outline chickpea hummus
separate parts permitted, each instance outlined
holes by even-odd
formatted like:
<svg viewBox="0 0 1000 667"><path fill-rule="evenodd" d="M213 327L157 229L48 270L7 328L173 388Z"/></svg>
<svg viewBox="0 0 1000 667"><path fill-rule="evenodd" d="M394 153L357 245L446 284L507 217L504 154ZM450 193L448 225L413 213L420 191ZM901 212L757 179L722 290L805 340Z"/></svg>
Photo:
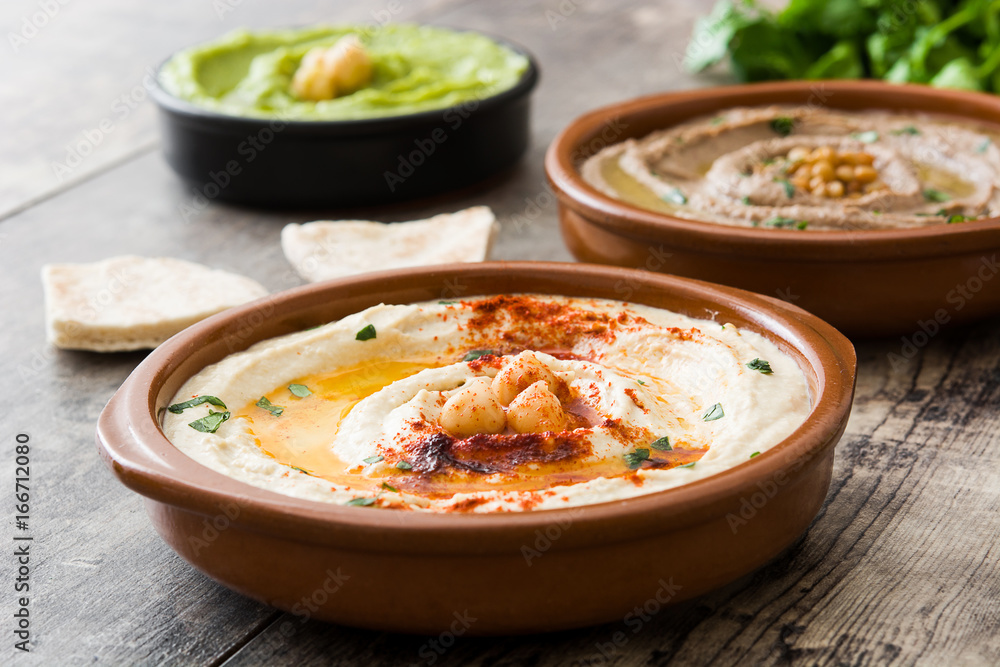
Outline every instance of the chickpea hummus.
<svg viewBox="0 0 1000 667"><path fill-rule="evenodd" d="M802 424L812 407L805 377L795 361L757 333L656 308L616 301L531 295L507 295L405 305L380 305L317 328L264 341L202 370L183 385L161 419L165 435L182 451L208 467L255 486L295 497L341 504L433 512L490 512L550 509L623 499L687 484L744 463L783 440Z"/></svg>
<svg viewBox="0 0 1000 667"><path fill-rule="evenodd" d="M605 194L648 209L681 217L736 226L813 230L911 228L943 223L954 223L1000 215L1000 153L988 129L937 116L870 111L850 112L814 107L741 107L608 146L581 165L584 179Z"/></svg>

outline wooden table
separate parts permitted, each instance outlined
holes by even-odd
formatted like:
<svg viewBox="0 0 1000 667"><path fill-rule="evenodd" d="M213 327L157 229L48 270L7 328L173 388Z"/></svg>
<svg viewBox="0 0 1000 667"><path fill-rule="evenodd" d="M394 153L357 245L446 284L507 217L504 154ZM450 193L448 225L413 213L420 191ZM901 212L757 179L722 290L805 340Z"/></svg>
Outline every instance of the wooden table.
<svg viewBox="0 0 1000 667"><path fill-rule="evenodd" d="M541 157L553 134L583 110L643 93L712 84L711 79L689 77L676 66L694 18L708 3L571 0L534 2L265 2L176 0L168 3L51 2L47 19L36 0L4 2L0 87L5 132L0 135L0 337L4 536L0 663L35 664L428 664L455 665L683 664L1000 665L1000 339L997 321L934 335L909 362L892 368L887 356L903 346L901 339L859 343L860 373L853 417L839 449L827 504L802 540L773 564L722 591L651 617L635 635L622 622L572 632L512 639L462 639L439 655L424 639L305 622L232 593L193 570L160 541L144 515L140 499L115 481L95 454L94 422L108 398L144 355L140 353L107 355L58 351L45 344L39 267L46 262L90 261L127 253L180 257L243 273L278 291L296 284L279 249L278 234L285 222L352 215L397 221L481 203L492 206L503 223L496 258L570 260L557 231L554 203L543 180ZM528 155L512 174L470 192L430 203L364 211L267 212L213 204L186 221L179 211L192 197L159 156L153 109L141 84L145 73L173 50L237 27L387 18L485 29L523 43L540 58L544 74L535 98L534 139ZM14 650L13 536L31 534L31 654ZM16 531L13 522L14 446L19 432L30 436L31 500L29 531ZM615 633L625 630L628 643L609 649Z"/></svg>

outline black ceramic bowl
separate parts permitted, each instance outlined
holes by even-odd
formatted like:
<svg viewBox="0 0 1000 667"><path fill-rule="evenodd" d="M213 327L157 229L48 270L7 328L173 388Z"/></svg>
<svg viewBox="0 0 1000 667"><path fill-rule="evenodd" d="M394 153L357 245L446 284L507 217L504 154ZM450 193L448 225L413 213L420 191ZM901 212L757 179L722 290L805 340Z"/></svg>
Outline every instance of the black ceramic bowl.
<svg viewBox="0 0 1000 667"><path fill-rule="evenodd" d="M529 144L530 95L540 77L536 60L520 46L489 36L528 58L529 66L515 86L492 96L441 109L374 119L333 121L287 121L229 115L198 107L171 94L156 83L151 93L159 108L163 153L169 165L205 199L268 206L350 206L391 202L428 196L470 185L516 163Z"/></svg>

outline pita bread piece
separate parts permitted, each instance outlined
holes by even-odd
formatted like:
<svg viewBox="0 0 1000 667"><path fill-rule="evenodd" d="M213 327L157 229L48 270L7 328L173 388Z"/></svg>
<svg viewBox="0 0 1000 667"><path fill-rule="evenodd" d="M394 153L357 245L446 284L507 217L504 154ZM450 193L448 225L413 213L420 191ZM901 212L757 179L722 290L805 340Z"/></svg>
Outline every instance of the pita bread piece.
<svg viewBox="0 0 1000 667"><path fill-rule="evenodd" d="M267 295L268 291L260 284L246 277L178 259L123 256L89 264L56 264L43 266L42 277L45 295L48 341L59 348L109 352L154 348L174 334L194 323L223 310Z"/></svg>
<svg viewBox="0 0 1000 667"><path fill-rule="evenodd" d="M283 253L299 275L307 281L315 282L380 270L458 262L462 263L483 261L487 256L497 229L496 217L488 206L477 206L453 213L441 214L425 220L395 223L350 220L340 221L319 221L285 226L280 236Z"/></svg>

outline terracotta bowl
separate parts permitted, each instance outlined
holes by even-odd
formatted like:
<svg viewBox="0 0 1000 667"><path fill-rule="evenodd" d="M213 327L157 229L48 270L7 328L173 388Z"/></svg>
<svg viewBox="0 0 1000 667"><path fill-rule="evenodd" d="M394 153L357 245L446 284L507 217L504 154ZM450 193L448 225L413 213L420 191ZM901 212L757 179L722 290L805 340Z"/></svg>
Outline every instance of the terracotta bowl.
<svg viewBox="0 0 1000 667"><path fill-rule="evenodd" d="M219 314L181 332L152 352L129 377L102 412L97 427L98 450L119 481L145 497L146 510L160 535L181 557L223 585L265 603L304 616L356 627L429 634L454 630L477 635L542 632L621 620L637 606L649 608L682 601L736 580L776 557L805 531L823 503L830 481L835 447L849 419L857 362L850 341L819 319L781 301L731 288L647 272L575 264L485 263L392 271L301 287ZM796 359L807 378L815 403L808 420L787 439L755 459L700 482L632 499L570 509L488 515L440 515L342 506L297 499L251 487L201 465L180 452L164 437L156 417L184 381L206 366L256 342L334 320L376 304L521 292L624 299L758 331Z"/></svg>
<svg viewBox="0 0 1000 667"><path fill-rule="evenodd" d="M548 178L557 195L562 233L572 253L583 261L642 268L726 284L788 300L821 317L849 335L862 337L895 334L932 337L944 324L969 322L1000 312L1000 289L985 285L997 272L996 254L1000 248L1000 218L906 230L859 230L830 232L742 228L684 219L644 209L606 196L584 182L578 171L579 164L605 146L736 106L781 104L814 105L853 111L869 109L944 114L960 120L994 124L1000 134L1000 98L991 95L869 81L767 83L660 94L619 103L589 113L573 121L552 143L544 160Z"/></svg>

